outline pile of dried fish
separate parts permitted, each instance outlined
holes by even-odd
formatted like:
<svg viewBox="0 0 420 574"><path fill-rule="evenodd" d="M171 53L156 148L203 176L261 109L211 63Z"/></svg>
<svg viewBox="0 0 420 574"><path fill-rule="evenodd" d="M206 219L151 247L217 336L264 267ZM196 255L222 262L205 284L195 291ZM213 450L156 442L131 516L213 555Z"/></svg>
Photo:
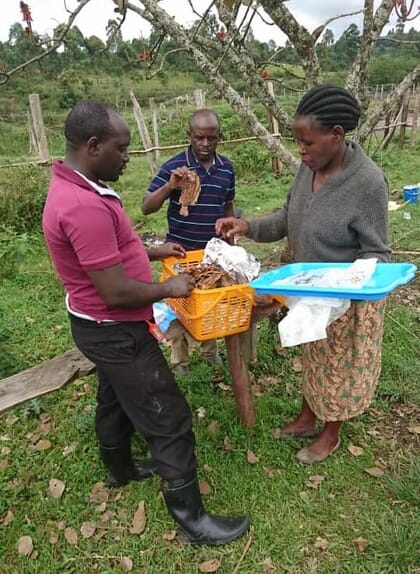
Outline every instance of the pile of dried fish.
<svg viewBox="0 0 420 574"><path fill-rule="evenodd" d="M196 288L201 289L211 289L231 286L237 284L233 278L229 274L216 264L200 264L181 271L188 274L194 279Z"/></svg>

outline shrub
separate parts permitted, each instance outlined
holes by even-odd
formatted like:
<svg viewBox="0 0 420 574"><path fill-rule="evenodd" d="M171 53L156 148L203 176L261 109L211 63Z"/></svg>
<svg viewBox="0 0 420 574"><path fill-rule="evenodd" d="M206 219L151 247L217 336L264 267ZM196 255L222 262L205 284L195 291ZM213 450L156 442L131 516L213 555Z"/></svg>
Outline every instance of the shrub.
<svg viewBox="0 0 420 574"><path fill-rule="evenodd" d="M17 232L24 232L37 230L41 229L42 212L48 186L48 177L45 171L36 166L26 166L21 168L5 168L0 174L0 221Z"/></svg>

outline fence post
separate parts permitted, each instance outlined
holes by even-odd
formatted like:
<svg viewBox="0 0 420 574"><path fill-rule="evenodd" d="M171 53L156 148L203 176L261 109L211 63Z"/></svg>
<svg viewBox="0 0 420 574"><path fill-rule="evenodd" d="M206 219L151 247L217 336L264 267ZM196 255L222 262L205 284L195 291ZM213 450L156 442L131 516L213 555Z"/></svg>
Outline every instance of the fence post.
<svg viewBox="0 0 420 574"><path fill-rule="evenodd" d="M29 156L38 152L38 144L36 139L36 135L34 130L33 123L31 117L31 115L29 111L27 111L27 120L29 139Z"/></svg>
<svg viewBox="0 0 420 574"><path fill-rule="evenodd" d="M277 176L281 175L283 169L283 165L281 161L277 156L272 156L272 167ZM279 126L277 118L270 114L268 119L270 131L274 134L279 134ZM271 96L275 99L274 87L272 82L268 80L267 87L269 92Z"/></svg>
<svg viewBox="0 0 420 574"><path fill-rule="evenodd" d="M40 163L45 164L49 164L51 160L48 147L48 142L45 129L39 96L38 94L29 94L29 101L32 123L35 135L35 139L39 153Z"/></svg>
<svg viewBox="0 0 420 574"><path fill-rule="evenodd" d="M410 146L413 150L415 148L417 139L417 133L418 117L420 105L420 91L414 95L414 107L413 111L411 131L410 142Z"/></svg>
<svg viewBox="0 0 420 574"><path fill-rule="evenodd" d="M133 106L133 111L136 121L137 126L140 134L144 149L150 149L152 146L151 140L148 131L142 112L141 108L132 90L131 89L129 93ZM157 165L155 159L154 152L152 151L147 153L147 157L150 165L151 171L153 176L157 173Z"/></svg>
<svg viewBox="0 0 420 574"><path fill-rule="evenodd" d="M151 118L153 131L154 147L159 147L159 142L158 119L158 109L154 100L154 98L150 98L149 101L150 110L151 114ZM157 148L154 152L154 157L156 162L158 162L160 155L159 151Z"/></svg>
<svg viewBox="0 0 420 574"><path fill-rule="evenodd" d="M401 122L400 132L399 139L399 149L402 149L404 145L405 134L406 130L408 115L408 111L410 95L410 90L408 90L404 93L402 105Z"/></svg>
<svg viewBox="0 0 420 574"><path fill-rule="evenodd" d="M194 95L196 107L197 109L201 109L205 107L205 93L200 89L195 89L194 91Z"/></svg>

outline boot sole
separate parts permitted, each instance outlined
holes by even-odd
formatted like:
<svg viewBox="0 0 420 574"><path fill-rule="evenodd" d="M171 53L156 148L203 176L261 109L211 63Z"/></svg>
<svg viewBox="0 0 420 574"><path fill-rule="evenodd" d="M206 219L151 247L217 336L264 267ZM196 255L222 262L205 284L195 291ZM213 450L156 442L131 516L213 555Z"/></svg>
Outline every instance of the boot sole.
<svg viewBox="0 0 420 574"><path fill-rule="evenodd" d="M178 530L178 537L180 541L185 544L215 546L227 544L234 541L238 539L247 533L250 527L249 523L246 528L241 532L235 535L225 539L221 540L216 540L210 541L203 539L196 539L192 538L187 532L181 529Z"/></svg>

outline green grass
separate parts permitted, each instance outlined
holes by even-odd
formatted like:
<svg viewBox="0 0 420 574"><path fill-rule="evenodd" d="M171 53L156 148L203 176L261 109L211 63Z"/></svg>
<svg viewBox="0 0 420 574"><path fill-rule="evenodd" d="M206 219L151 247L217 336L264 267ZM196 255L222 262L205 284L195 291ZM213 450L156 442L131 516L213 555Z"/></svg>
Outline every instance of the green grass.
<svg viewBox="0 0 420 574"><path fill-rule="evenodd" d="M190 376L180 383L193 411L201 478L209 483L213 492L205 498L206 506L215 513L250 513L252 520L252 542L237 573L246 574L264 572L263 562L269 558L277 569L272 572L300 574L323 573L416 574L420 561L419 547L418 438L406 429L419 423L419 321L413 304L398 291L387 305L382 377L371 411L345 424L342 449L324 463L315 467L301 467L294 456L304 442L296 439L281 441L272 438L271 430L293 417L300 404L300 374L294 368L299 349L281 350L274 321L266 320L259 325L258 362L249 369L260 390L256 398L257 424L250 430L239 425L231 393L217 386L231 383L227 368L219 375L201 362L197 353L193 357ZM0 573L5 574L106 574L122 572L119 562L121 556L131 556L136 574L196 574L200 563L217 557L221 564L218 573L232 574L240 560L247 537L223 548L193 548L162 537L175 527L158 495L158 478L111 492L106 511L112 512L107 522L89 497L95 483L105 478L98 456L94 432L95 376L66 388L4 413L0 418ZM31 247L19 268L0 283L0 376L13 373L59 354L72 346L63 301L63 292L47 258L39 228L30 234ZM287 176L278 180L270 174L239 178L237 204L247 215L263 213L282 205L291 177ZM150 178L145 160L134 159L118 186L133 223L141 224L140 232L164 235L165 211L144 218L140 210L141 198ZM391 214L392 240L399 250L419 251L420 206L406 206L412 220L404 220L400 211ZM405 153L398 162L391 149L388 161L392 189L414 177L417 150ZM246 247L267 263L278 261L282 243L261 246L246 241ZM146 502L147 526L142 536L130 534L129 529L136 507L142 499ZM26 534L32 537L37 556L31 559L17 555L17 541ZM46 494L51 477L62 480L67 486L61 499L55 500ZM84 521L93 521L98 529L93 537L85 540L79 532ZM65 540L63 527L74 527L79 535L77 545L71 545ZM325 477L318 490L308 487L305 483L313 474ZM371 477L365 470L379 465L385 472L380 478ZM49 439L51 446L42 452L33 447L39 439ZM352 456L345 448L351 444L364 448L360 457ZM361 537L370 542L362 553L353 541ZM248 448L258 456L259 462L251 466L247 461ZM233 452L224 449L224 439L227 435L234 446ZM15 518L5 526L1 522L9 510ZM203 406L206 418L200 423L195 412ZM317 537L327 541L325 550L316 547ZM135 447L144 455L145 443L139 438ZM62 450L75 444L74 452L65 457ZM418 255L397 257L419 262ZM215 432L208 428L213 420L219 423ZM5 188L10 184L0 175L0 184ZM50 543L51 532L57 535L57 543ZM159 276L159 264L154 264L155 278Z"/></svg>

